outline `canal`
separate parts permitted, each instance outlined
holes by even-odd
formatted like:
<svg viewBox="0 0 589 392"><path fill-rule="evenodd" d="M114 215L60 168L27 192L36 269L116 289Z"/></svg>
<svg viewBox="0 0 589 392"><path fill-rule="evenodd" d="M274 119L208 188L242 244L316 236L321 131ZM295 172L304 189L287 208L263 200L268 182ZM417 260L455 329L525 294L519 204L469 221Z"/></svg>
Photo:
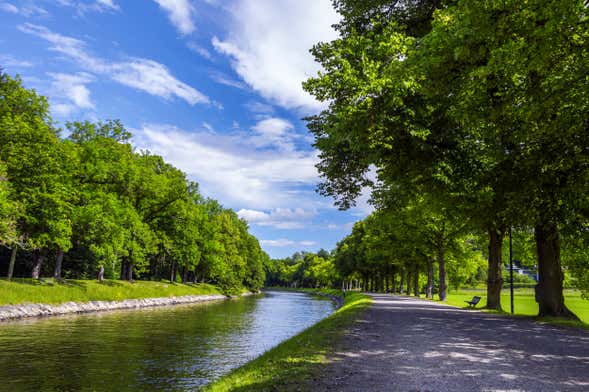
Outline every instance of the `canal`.
<svg viewBox="0 0 589 392"><path fill-rule="evenodd" d="M243 364L329 315L334 309L334 304L329 300L292 292L268 292L252 297L181 306L88 314L0 323L0 388L13 391L24 390L38 391L47 390L72 391L91 390L132 390L195 390L216 378Z"/></svg>

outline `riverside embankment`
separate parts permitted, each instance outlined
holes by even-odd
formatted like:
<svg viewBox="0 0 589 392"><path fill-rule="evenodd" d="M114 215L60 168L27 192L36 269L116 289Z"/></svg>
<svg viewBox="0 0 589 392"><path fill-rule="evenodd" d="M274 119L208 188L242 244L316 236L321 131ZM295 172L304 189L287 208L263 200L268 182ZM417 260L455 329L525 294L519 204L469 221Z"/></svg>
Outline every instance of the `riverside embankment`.
<svg viewBox="0 0 589 392"><path fill-rule="evenodd" d="M77 313L83 313L129 309L134 309L150 307L175 305L227 299L227 296L220 294L214 294L212 295L192 295L176 297L169 297L130 299L119 301L68 302L60 304L28 304L0 306L0 321L5 321L28 317L43 317Z"/></svg>

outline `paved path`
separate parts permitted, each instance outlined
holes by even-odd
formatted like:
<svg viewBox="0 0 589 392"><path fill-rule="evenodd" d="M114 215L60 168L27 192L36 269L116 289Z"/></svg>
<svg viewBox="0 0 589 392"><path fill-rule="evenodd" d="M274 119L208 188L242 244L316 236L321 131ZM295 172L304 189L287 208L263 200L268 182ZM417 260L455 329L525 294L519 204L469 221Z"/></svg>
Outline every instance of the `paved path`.
<svg viewBox="0 0 589 392"><path fill-rule="evenodd" d="M481 312L459 309L428 301L388 295L373 295L374 304L347 331L332 362L313 386L313 391L551 391L589 391L589 331L541 325L528 320L508 318Z"/></svg>

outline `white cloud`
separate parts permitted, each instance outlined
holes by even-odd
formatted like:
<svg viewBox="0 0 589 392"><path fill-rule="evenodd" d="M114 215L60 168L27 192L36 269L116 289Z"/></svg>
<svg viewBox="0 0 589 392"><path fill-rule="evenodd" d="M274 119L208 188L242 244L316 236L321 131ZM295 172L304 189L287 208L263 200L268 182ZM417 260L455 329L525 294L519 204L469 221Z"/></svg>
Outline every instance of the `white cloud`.
<svg viewBox="0 0 589 392"><path fill-rule="evenodd" d="M192 105L199 103L208 103L209 99L197 90L173 77L167 68L163 65L152 60L136 58L128 62L113 64L111 75L112 79L122 84L141 90L168 100L175 96L180 98Z"/></svg>
<svg viewBox="0 0 589 392"><path fill-rule="evenodd" d="M338 224L331 223L327 225L327 229L331 231L347 230L351 230L352 229L355 222L347 222L349 223L341 224L342 225Z"/></svg>
<svg viewBox="0 0 589 392"><path fill-rule="evenodd" d="M237 80L235 80L226 75L221 72L217 71L214 71L210 73L210 75L211 79L216 82L227 86L234 87L240 89L245 89L247 86L243 83Z"/></svg>
<svg viewBox="0 0 589 392"><path fill-rule="evenodd" d="M50 50L61 53L69 57L88 72L107 75L113 80L125 85L148 93L169 100L175 97L182 99L191 105L199 103L211 103L208 97L189 85L175 78L170 72L166 66L152 60L140 58L132 58L126 61L110 63L98 57L92 55L87 51L85 42L78 39L56 33L42 26L26 23L18 27L22 31L37 36L47 41L51 44Z"/></svg>
<svg viewBox="0 0 589 392"><path fill-rule="evenodd" d="M71 101L76 107L84 109L93 109L94 105L90 97L90 91L85 85L94 81L94 77L86 73L79 73L74 75L59 73L48 73L53 78L52 85L53 90L59 95L63 96ZM62 107L58 112L64 110Z"/></svg>
<svg viewBox="0 0 589 392"><path fill-rule="evenodd" d="M28 4L21 8L20 12L23 16L28 17L36 16L41 17L48 16L49 14L50 13L43 8L32 4Z"/></svg>
<svg viewBox="0 0 589 392"><path fill-rule="evenodd" d="M198 54L202 57L208 60L212 60L212 56L210 52L205 48L201 46L196 43L191 41L186 44L189 49Z"/></svg>
<svg viewBox="0 0 589 392"><path fill-rule="evenodd" d="M6 2L2 2L0 5L0 11L2 11L15 14L19 14L27 18L35 16L36 17L43 17L49 15L48 11L43 8L31 3L23 5L19 4L20 8L16 6L11 3Z"/></svg>
<svg viewBox="0 0 589 392"><path fill-rule="evenodd" d="M112 0L97 0L95 4L96 4L103 7L107 9L118 10L119 10L119 6Z"/></svg>
<svg viewBox="0 0 589 392"><path fill-rule="evenodd" d="M147 149L162 156L169 162L184 171L193 179L199 182L205 195L214 197L223 203L241 208L262 210L294 206L311 210L319 204L313 192L299 193L301 186L313 187L318 180L315 164L317 160L316 151L279 151L254 149L247 135L235 135L211 134L207 132L187 132L168 125L146 124L140 129L132 130L137 147Z"/></svg>
<svg viewBox="0 0 589 392"><path fill-rule="evenodd" d="M317 211L313 210L304 210L301 208L277 208L268 212L249 209L242 209L238 211L238 215L249 223L254 225L272 227L280 229L298 229L306 227L309 224L311 219L317 215Z"/></svg>
<svg viewBox="0 0 589 392"><path fill-rule="evenodd" d="M57 115L63 117L68 117L74 113L77 109L75 105L68 103L53 103L51 106L51 112L55 115Z"/></svg>
<svg viewBox="0 0 589 392"><path fill-rule="evenodd" d="M65 0L56 0L56 3L62 6L67 7L71 7L76 10L78 15L82 16L90 12L97 12L101 13L110 12L120 11L120 8L117 3L113 0L103 0L87 1Z"/></svg>
<svg viewBox="0 0 589 392"><path fill-rule="evenodd" d="M215 133L214 127L210 124L206 122L203 122L202 124L205 129L209 132L211 133Z"/></svg>
<svg viewBox="0 0 589 392"><path fill-rule="evenodd" d="M243 105L248 109L248 110L254 113L261 114L270 114L274 112L274 108L270 105L256 101L250 101Z"/></svg>
<svg viewBox="0 0 589 392"><path fill-rule="evenodd" d="M259 241L262 246L275 247L279 247L302 246L312 246L316 245L316 241L307 241L309 240L301 241L295 241L283 238L273 240L261 240Z"/></svg>
<svg viewBox="0 0 589 392"><path fill-rule="evenodd" d="M294 128L293 124L286 120L279 118L267 118L260 121L254 126L251 128L255 135L249 140L257 147L265 147L274 146L284 151L290 151L294 150L294 139L299 136L293 132Z"/></svg>
<svg viewBox="0 0 589 392"><path fill-rule="evenodd" d="M319 69L308 50L319 41L328 41L337 38L337 34L330 26L339 21L340 17L333 9L330 0L238 0L230 9L231 17L226 38L221 39L214 37L211 42L217 51L230 57L234 69L249 85L268 99L286 108L299 108L305 111L315 111L323 107L314 98L302 90L301 83L309 77L314 76Z"/></svg>
<svg viewBox="0 0 589 392"><path fill-rule="evenodd" d="M154 0L168 15L170 21L180 33L186 35L192 33L195 29L193 19L194 9L189 0Z"/></svg>
<svg viewBox="0 0 589 392"><path fill-rule="evenodd" d="M0 65L2 65L2 67L12 67L19 68L32 67L34 64L31 62L23 60L16 59L16 58L10 55L0 55Z"/></svg>
<svg viewBox="0 0 589 392"><path fill-rule="evenodd" d="M19 9L17 7L10 3L0 3L0 10L5 12L17 14L19 13Z"/></svg>

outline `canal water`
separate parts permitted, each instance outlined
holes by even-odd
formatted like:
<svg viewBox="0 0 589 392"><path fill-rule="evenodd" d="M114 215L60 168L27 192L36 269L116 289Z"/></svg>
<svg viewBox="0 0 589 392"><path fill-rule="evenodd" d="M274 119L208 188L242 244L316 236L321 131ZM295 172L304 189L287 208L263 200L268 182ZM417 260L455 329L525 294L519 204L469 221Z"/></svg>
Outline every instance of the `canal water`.
<svg viewBox="0 0 589 392"><path fill-rule="evenodd" d="M0 323L0 390L62 391L105 390L113 391L134 390L148 391L155 390L177 391L196 390L201 386L258 356L265 351L329 315L335 308L331 301L298 293L268 292L263 295L191 305L100 313Z"/></svg>

